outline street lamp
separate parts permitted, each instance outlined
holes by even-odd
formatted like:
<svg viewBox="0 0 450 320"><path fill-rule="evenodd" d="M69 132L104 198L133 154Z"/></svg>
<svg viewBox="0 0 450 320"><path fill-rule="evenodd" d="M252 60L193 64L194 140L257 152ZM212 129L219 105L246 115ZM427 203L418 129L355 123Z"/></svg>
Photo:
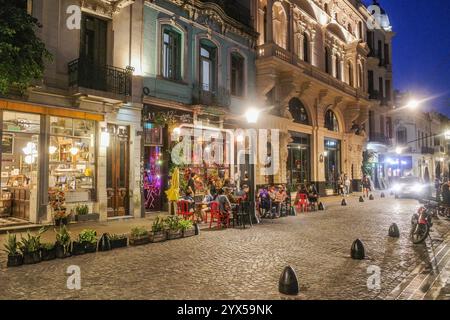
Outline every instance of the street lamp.
<svg viewBox="0 0 450 320"><path fill-rule="evenodd" d="M254 108L251 108L246 111L245 116L247 120L248 123L253 124L257 123L259 117L260 111Z"/></svg>
<svg viewBox="0 0 450 320"><path fill-rule="evenodd" d="M419 106L419 102L417 100L413 99L411 99L406 105L406 107L413 110L417 108Z"/></svg>
<svg viewBox="0 0 450 320"><path fill-rule="evenodd" d="M398 155L402 154L402 148L400 147L396 147L395 151Z"/></svg>

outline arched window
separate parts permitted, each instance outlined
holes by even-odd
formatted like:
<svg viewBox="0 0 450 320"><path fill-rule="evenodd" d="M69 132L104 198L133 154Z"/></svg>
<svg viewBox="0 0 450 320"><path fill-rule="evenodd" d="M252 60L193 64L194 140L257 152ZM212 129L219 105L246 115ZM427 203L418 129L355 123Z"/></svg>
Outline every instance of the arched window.
<svg viewBox="0 0 450 320"><path fill-rule="evenodd" d="M353 76L354 78L353 71L353 66L351 62L348 62L348 84L353 87L354 85L354 81Z"/></svg>
<svg viewBox="0 0 450 320"><path fill-rule="evenodd" d="M335 76L337 79L341 79L340 61L340 60L338 55L335 55Z"/></svg>
<svg viewBox="0 0 450 320"><path fill-rule="evenodd" d="M332 110L327 110L325 116L325 128L326 128L331 131L338 132L339 130L339 124L337 118L335 114Z"/></svg>
<svg viewBox="0 0 450 320"><path fill-rule="evenodd" d="M162 31L162 41L161 54L162 58L161 69L162 76L167 79L178 81L182 78L182 37L180 33L174 28L170 26L163 26Z"/></svg>
<svg viewBox="0 0 450 320"><path fill-rule="evenodd" d="M325 72L329 74L331 74L330 61L330 52L327 46L325 49Z"/></svg>
<svg viewBox="0 0 450 320"><path fill-rule="evenodd" d="M273 34L274 42L279 46L287 50L287 17L284 8L280 2L276 2L273 6Z"/></svg>
<svg viewBox="0 0 450 320"><path fill-rule="evenodd" d="M308 125L309 123L309 119L306 108L305 107L301 101L297 98L292 98L289 103L289 110L293 118L295 123L305 124Z"/></svg>
<svg viewBox="0 0 450 320"><path fill-rule="evenodd" d="M267 42L267 0L262 0L258 1L257 22L257 32L259 33L258 44L258 45L262 45Z"/></svg>
<svg viewBox="0 0 450 320"><path fill-rule="evenodd" d="M309 39L307 34L305 32L303 35L303 60L306 62L310 63L309 50L310 50L309 45Z"/></svg>

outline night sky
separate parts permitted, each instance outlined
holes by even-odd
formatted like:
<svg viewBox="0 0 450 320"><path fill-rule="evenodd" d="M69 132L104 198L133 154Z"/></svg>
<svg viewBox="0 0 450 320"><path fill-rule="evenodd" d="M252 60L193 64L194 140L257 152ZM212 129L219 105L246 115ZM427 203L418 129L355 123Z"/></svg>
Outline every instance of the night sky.
<svg viewBox="0 0 450 320"><path fill-rule="evenodd" d="M395 88L404 91L410 91L419 98L438 97L424 103L423 107L441 112L450 116L450 0L379 0L380 5L386 10L396 35L393 42L393 67ZM363 0L367 4L371 4L373 0Z"/></svg>

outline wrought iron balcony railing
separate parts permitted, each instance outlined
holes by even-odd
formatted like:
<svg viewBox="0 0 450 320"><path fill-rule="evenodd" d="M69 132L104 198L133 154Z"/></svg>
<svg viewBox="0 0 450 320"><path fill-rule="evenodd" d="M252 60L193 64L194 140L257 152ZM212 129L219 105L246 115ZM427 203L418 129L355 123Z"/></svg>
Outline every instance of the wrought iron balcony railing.
<svg viewBox="0 0 450 320"><path fill-rule="evenodd" d="M371 142L380 143L389 146L392 144L392 140L384 134L382 133L373 133L373 132L369 134L369 141Z"/></svg>
<svg viewBox="0 0 450 320"><path fill-rule="evenodd" d="M421 153L424 154L431 154L431 155L435 153L435 149L432 147L422 146L421 149Z"/></svg>
<svg viewBox="0 0 450 320"><path fill-rule="evenodd" d="M230 91L220 86L218 89L209 88L208 84L195 85L193 91L193 104L199 104L211 106L229 107L231 103L231 96Z"/></svg>
<svg viewBox="0 0 450 320"><path fill-rule="evenodd" d="M133 68L123 69L106 65L98 65L82 58L72 61L68 64L69 78L69 86L76 86L101 91L108 92L120 95L129 96L131 95Z"/></svg>

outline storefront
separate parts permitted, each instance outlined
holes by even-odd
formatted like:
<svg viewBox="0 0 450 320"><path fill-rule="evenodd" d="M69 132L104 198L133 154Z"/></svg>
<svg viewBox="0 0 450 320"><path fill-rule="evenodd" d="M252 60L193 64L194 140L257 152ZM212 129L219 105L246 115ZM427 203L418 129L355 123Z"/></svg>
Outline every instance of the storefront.
<svg viewBox="0 0 450 320"><path fill-rule="evenodd" d="M328 139L328 138L324 140L324 150L325 150L324 154L325 180L327 185L326 188L331 189L337 191L338 187L338 183L341 172L341 141L334 139Z"/></svg>
<svg viewBox="0 0 450 320"><path fill-rule="evenodd" d="M288 184L296 190L300 185L309 183L311 179L311 165L310 161L311 157L310 142L310 135L305 134L296 132L290 132L291 137L292 141L288 146L287 178Z"/></svg>
<svg viewBox="0 0 450 320"><path fill-rule="evenodd" d="M0 101L0 110L2 151L0 156L1 166L1 197L0 215L36 223L52 221L53 211L50 205L52 196L58 192L64 193L65 205L68 214L77 205L81 203L92 205L96 198L96 183L97 137L98 121L103 120L103 115L93 114L66 109L59 109L29 104L13 103L6 101ZM25 109L31 113L23 112Z"/></svg>

